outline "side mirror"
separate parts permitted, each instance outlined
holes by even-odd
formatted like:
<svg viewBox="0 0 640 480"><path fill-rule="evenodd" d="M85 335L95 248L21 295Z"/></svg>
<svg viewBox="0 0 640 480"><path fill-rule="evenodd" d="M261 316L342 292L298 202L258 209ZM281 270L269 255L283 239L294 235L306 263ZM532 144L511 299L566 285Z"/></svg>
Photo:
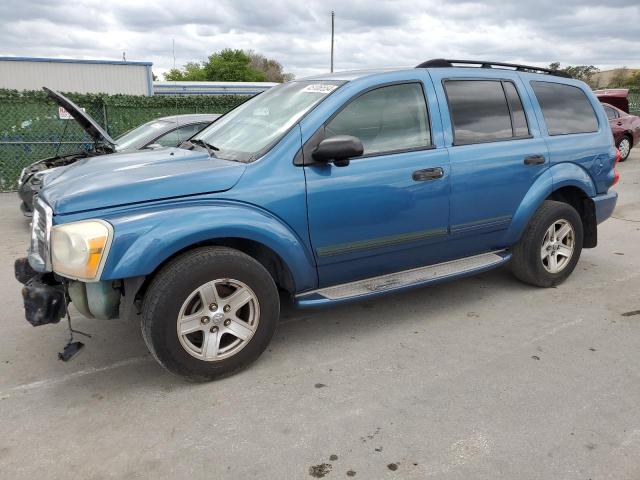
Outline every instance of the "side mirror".
<svg viewBox="0 0 640 480"><path fill-rule="evenodd" d="M337 166L348 166L350 158L361 156L364 152L364 148L360 139L356 137L347 135L338 135L322 140L316 147L312 153L312 157L314 161L325 163L333 162Z"/></svg>

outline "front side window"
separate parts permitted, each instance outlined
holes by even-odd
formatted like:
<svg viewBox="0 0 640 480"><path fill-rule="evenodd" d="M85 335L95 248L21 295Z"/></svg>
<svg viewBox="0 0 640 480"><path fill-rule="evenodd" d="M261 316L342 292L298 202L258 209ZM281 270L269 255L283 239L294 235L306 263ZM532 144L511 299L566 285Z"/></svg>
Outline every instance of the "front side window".
<svg viewBox="0 0 640 480"><path fill-rule="evenodd" d="M156 139L153 143L168 147L174 147L187 140L204 128L209 123L198 123L196 124L184 125Z"/></svg>
<svg viewBox="0 0 640 480"><path fill-rule="evenodd" d="M505 81L493 80L449 80L444 83L450 110L454 133L454 141L455 145L469 144L520 138L529 136L529 131L523 106L517 91L513 83Z"/></svg>
<svg viewBox="0 0 640 480"><path fill-rule="evenodd" d="M154 138L157 134L167 127L168 122L164 120L155 120L139 126L120 136L115 139L116 143L116 151L136 150L143 147L148 142L150 138Z"/></svg>
<svg viewBox="0 0 640 480"><path fill-rule="evenodd" d="M598 122L593 107L584 92L579 87L557 83L537 81L532 81L531 84L539 103L550 135L559 135L596 132L598 128Z"/></svg>
<svg viewBox="0 0 640 480"><path fill-rule="evenodd" d="M426 103L421 83L408 83L382 87L366 92L352 101L335 116L325 127L325 138L340 135L351 135L360 139L364 147L364 155L379 154L387 152L425 148L431 145L431 137Z"/></svg>
<svg viewBox="0 0 640 480"><path fill-rule="evenodd" d="M215 147L215 157L243 162L251 162L260 156L273 145L310 110L344 83L340 81L316 80L294 81L274 87L242 104L217 120L195 137Z"/></svg>

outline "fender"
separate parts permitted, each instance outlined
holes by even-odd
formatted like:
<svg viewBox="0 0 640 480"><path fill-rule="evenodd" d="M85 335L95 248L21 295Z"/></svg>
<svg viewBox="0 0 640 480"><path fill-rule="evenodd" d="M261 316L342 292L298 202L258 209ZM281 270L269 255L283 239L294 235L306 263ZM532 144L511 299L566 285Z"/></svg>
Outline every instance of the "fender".
<svg viewBox="0 0 640 480"><path fill-rule="evenodd" d="M504 236L504 246L511 246L518 242L531 217L543 202L553 191L553 178L551 172L552 168L549 168L540 175L529 189L527 193L518 207L512 219L511 223Z"/></svg>
<svg viewBox="0 0 640 480"><path fill-rule="evenodd" d="M581 189L587 196L592 197L596 195L596 190L593 182L587 171L572 163L564 162L552 166L539 176L529 190L520 204L504 237L504 244L509 246L518 242L530 219L546 198L554 191L564 187L571 186Z"/></svg>
<svg viewBox="0 0 640 480"><path fill-rule="evenodd" d="M553 191L557 190L564 187L571 186L579 188L589 197L593 197L597 195L597 191L594 183L588 172L583 168L573 163L564 162L552 166L549 170L551 172L553 179Z"/></svg>
<svg viewBox="0 0 640 480"><path fill-rule="evenodd" d="M100 280L113 280L150 274L163 262L179 251L199 243L222 238L240 238L261 243L277 253L290 270L297 291L317 288L317 274L313 257L294 231L274 215L253 205L238 202L221 200L201 200L188 202L182 201L119 212L103 217L114 226L114 239Z"/></svg>

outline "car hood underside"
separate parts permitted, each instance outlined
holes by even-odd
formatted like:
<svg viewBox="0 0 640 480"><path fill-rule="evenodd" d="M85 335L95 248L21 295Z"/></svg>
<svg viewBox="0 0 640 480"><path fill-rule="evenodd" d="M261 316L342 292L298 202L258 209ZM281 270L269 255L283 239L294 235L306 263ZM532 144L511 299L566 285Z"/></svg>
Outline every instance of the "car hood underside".
<svg viewBox="0 0 640 480"><path fill-rule="evenodd" d="M230 189L239 179L246 168L246 164L211 157L204 151L167 148L160 150L113 154L105 158L88 158L80 160L72 165L53 170L45 177L43 190L41 195L57 215L176 197L224 191Z"/></svg>

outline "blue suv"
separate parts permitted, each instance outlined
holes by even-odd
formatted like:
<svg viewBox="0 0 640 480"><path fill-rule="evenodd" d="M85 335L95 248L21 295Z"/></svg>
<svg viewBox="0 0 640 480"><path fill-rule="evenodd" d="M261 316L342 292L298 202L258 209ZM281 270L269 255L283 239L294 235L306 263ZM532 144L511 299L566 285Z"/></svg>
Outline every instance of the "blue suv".
<svg viewBox="0 0 640 480"><path fill-rule="evenodd" d="M409 69L346 72L317 76L279 85L232 110L179 148L111 155L109 161L88 158L50 173L35 206L29 256L16 262L16 277L25 284L23 294L27 320L35 325L59 322L71 301L82 314L93 319L139 318L147 346L159 363L172 372L196 380L213 379L233 372L255 360L267 346L277 326L281 298L291 297L300 307L335 304L470 275L509 263L517 279L542 288L557 285L572 273L583 249L597 246L597 225L611 215L618 195L609 189L617 180L617 153L604 109L584 83L538 67L499 63L436 59Z"/></svg>

